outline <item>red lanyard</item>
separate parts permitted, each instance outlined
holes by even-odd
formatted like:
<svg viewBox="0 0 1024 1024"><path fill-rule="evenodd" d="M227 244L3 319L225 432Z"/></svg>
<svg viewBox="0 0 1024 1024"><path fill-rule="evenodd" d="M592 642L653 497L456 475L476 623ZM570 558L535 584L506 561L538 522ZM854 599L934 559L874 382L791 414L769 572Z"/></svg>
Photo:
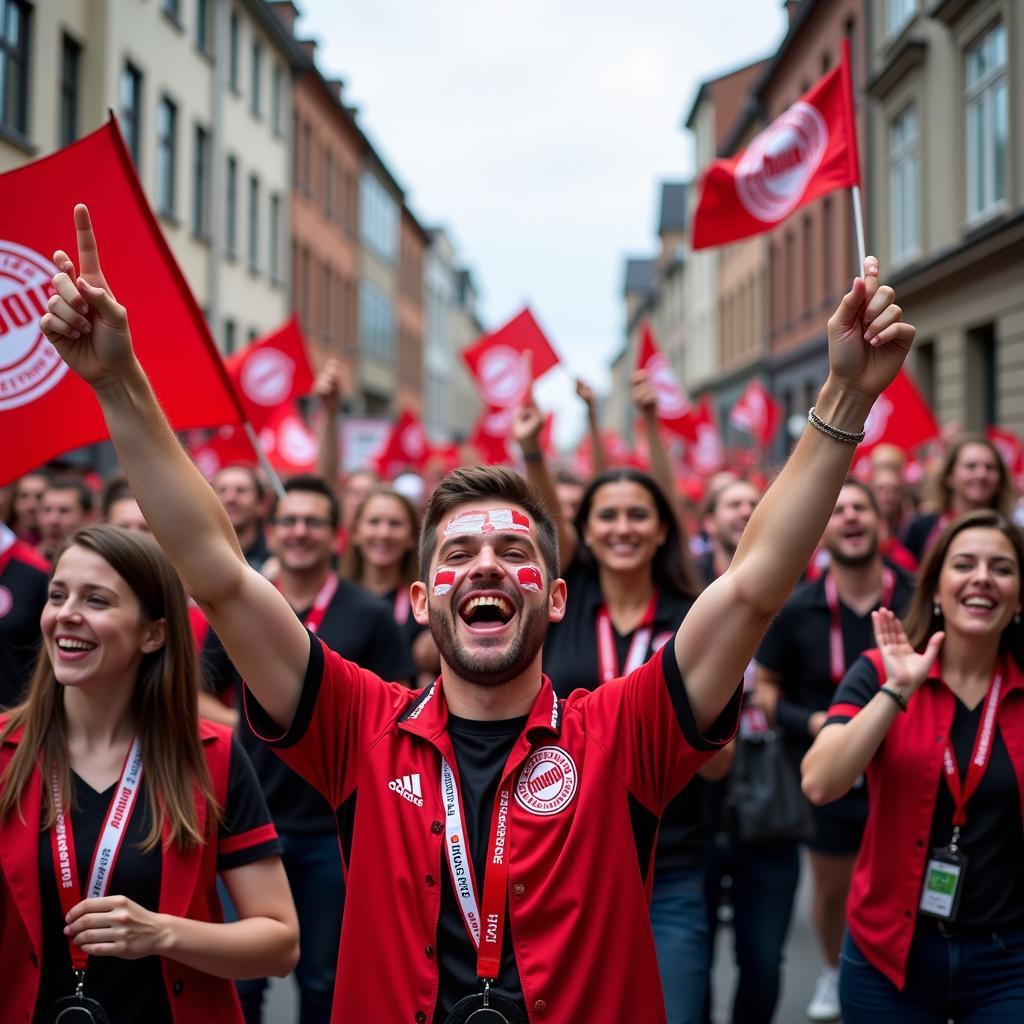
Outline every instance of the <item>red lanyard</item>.
<svg viewBox="0 0 1024 1024"><path fill-rule="evenodd" d="M84 898L93 899L105 896L109 890L114 869L138 795L143 773L141 746L136 737L129 749L90 863L88 890L82 897L70 811L65 811L62 804L58 773L55 766L50 779L56 812L55 824L51 831L51 847L60 903L65 916ZM69 941L72 964L75 971L84 971L89 957L73 942Z"/></svg>
<svg viewBox="0 0 1024 1024"><path fill-rule="evenodd" d="M327 608L337 590L339 583L337 575L331 571L315 598L313 605L304 620L304 624L311 633L317 634L324 618ZM279 590L281 584L275 583Z"/></svg>
<svg viewBox="0 0 1024 1024"><path fill-rule="evenodd" d="M954 803L953 823L957 834L966 822L966 806L977 789L989 763L992 751L998 705L1002 686L1002 670L998 665L989 686L981 719L974 743L965 783L962 785L955 755L949 742L944 750L943 761L944 776Z"/></svg>
<svg viewBox="0 0 1024 1024"><path fill-rule="evenodd" d="M477 974L481 979L496 981L500 972L509 867L507 854L510 829L511 781L503 775L496 794L492 812L483 890L482 908L478 903L474 869L464 822L458 780L448 760L441 756L441 793L446 819L446 849L453 888L467 932L477 951Z"/></svg>
<svg viewBox="0 0 1024 1024"><path fill-rule="evenodd" d="M655 590L641 623L634 631L633 638L628 651L625 663L620 670L610 617L606 604L602 604L598 612L596 625L599 672L599 684L604 684L621 675L627 675L641 666L646 660L651 641L653 623L656 610L658 595Z"/></svg>
<svg viewBox="0 0 1024 1024"><path fill-rule="evenodd" d="M410 605L410 599L408 587L404 587L400 586L396 592L394 602L394 617L397 624L404 625L408 618Z"/></svg>
<svg viewBox="0 0 1024 1024"><path fill-rule="evenodd" d="M824 584L826 599L830 614L830 632L829 639L830 661L830 673L833 685L838 686L846 673L846 665L841 623L841 618L837 588L831 572L826 573ZM882 569L883 591L879 607L890 608L897 578L892 569L886 567Z"/></svg>

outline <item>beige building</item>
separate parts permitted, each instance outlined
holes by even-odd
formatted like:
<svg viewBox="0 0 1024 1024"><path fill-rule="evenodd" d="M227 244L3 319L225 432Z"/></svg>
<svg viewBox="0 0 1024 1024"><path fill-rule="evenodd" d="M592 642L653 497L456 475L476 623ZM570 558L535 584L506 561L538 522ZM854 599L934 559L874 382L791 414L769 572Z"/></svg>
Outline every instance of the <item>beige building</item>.
<svg viewBox="0 0 1024 1024"><path fill-rule="evenodd" d="M919 328L912 359L914 375L942 421L956 421L972 431L994 423L1024 432L1024 129L1024 6L1016 0L873 0L869 91L875 107L867 166L875 192L870 235L909 319Z"/></svg>
<svg viewBox="0 0 1024 1024"><path fill-rule="evenodd" d="M289 311L286 250L289 234L291 69L296 53L262 0L37 0L4 0L8 31L4 46L6 73L0 112L0 170L7 170L44 155L99 127L114 109L147 196L223 351L282 323Z"/></svg>

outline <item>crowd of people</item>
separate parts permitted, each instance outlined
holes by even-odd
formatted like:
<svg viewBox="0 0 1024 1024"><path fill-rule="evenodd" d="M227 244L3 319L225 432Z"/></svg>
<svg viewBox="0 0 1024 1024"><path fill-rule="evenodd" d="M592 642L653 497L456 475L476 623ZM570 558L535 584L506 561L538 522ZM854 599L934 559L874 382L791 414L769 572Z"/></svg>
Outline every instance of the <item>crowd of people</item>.
<svg viewBox="0 0 1024 1024"><path fill-rule="evenodd" d="M513 421L522 467L463 466L433 486L399 487L366 471L338 480L334 437L342 382L330 363L316 382L323 424L321 473L290 477L277 492L252 465L225 466L208 485L175 438L133 353L127 312L104 277L87 210L77 207L78 265L62 251L43 331L99 400L121 468L105 484L64 466L39 468L0 492L0 953L5 1021L263 1021L267 977L295 974L303 1023L373 1019L398 1022L765 1022L776 1020L801 863L810 870L811 914L823 968L806 1010L811 1020L968 1024L1024 1020L1024 538L1014 521L1013 482L995 447L982 437L950 437L935 461L933 491L909 485L904 453L880 447L856 478L849 471L870 405L901 367L914 336L870 257L828 324L830 371L801 440L771 483L729 470L710 480L699 504L681 495L658 428L652 383L638 371L631 392L648 437L649 471L606 464L590 389L578 387L592 425L594 474L584 481L549 463L540 442L543 414L528 398ZM737 972L730 1006L712 1006L711 975L716 932L731 927Z"/></svg>

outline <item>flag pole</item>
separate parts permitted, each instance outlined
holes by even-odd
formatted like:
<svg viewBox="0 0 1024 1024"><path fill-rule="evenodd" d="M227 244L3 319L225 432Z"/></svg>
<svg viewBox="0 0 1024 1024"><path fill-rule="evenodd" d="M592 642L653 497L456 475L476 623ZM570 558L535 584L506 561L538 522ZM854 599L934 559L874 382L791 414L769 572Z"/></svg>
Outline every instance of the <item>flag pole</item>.
<svg viewBox="0 0 1024 1024"><path fill-rule="evenodd" d="M256 433L250 422L246 419L243 424L247 436L257 455L260 464L279 501L285 497L285 491L281 479L269 462Z"/></svg>
<svg viewBox="0 0 1024 1024"><path fill-rule="evenodd" d="M858 276L863 273L863 268L866 257L866 245L862 209L860 187L857 183L851 186L851 194L858 248L859 262Z"/></svg>

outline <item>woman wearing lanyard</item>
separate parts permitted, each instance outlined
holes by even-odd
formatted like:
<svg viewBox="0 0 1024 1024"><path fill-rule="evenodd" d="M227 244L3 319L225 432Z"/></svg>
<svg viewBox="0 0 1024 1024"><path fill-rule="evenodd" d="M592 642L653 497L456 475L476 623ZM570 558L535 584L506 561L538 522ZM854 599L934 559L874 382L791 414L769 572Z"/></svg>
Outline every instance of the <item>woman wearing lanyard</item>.
<svg viewBox="0 0 1024 1024"><path fill-rule="evenodd" d="M904 536L904 546L920 562L943 529L956 517L971 511L992 509L1009 518L1013 508L1013 487L1004 462L992 442L982 436L966 436L951 445L933 479L932 511L918 515L909 523Z"/></svg>
<svg viewBox="0 0 1024 1024"><path fill-rule="evenodd" d="M905 626L884 609L873 615L877 647L855 663L839 687L827 721L803 762L803 788L812 801L822 804L845 793L863 770L868 775L869 815L851 886L840 975L840 997L845 1024L903 1024L1024 1020L1024 630L1020 625L1024 536L1002 516L990 511L965 515L944 529L926 557Z"/></svg>
<svg viewBox="0 0 1024 1024"><path fill-rule="evenodd" d="M233 980L264 972L287 975L297 959L297 925L274 831L253 770L227 728L198 720L196 667L183 589L165 556L150 538L107 525L81 529L57 557L40 623L43 645L25 702L0 718L0 976L4 977L3 1019L161 1024L213 1019L242 1022ZM220 872L243 919L223 925L214 883Z"/></svg>
<svg viewBox="0 0 1024 1024"><path fill-rule="evenodd" d="M373 488L358 506L353 519L347 548L341 564L341 575L388 601L423 685L432 683L441 669L437 649L426 627L417 624L410 611L409 587L418 577L416 550L419 536L419 518L410 500L389 487L379 486Z"/></svg>

